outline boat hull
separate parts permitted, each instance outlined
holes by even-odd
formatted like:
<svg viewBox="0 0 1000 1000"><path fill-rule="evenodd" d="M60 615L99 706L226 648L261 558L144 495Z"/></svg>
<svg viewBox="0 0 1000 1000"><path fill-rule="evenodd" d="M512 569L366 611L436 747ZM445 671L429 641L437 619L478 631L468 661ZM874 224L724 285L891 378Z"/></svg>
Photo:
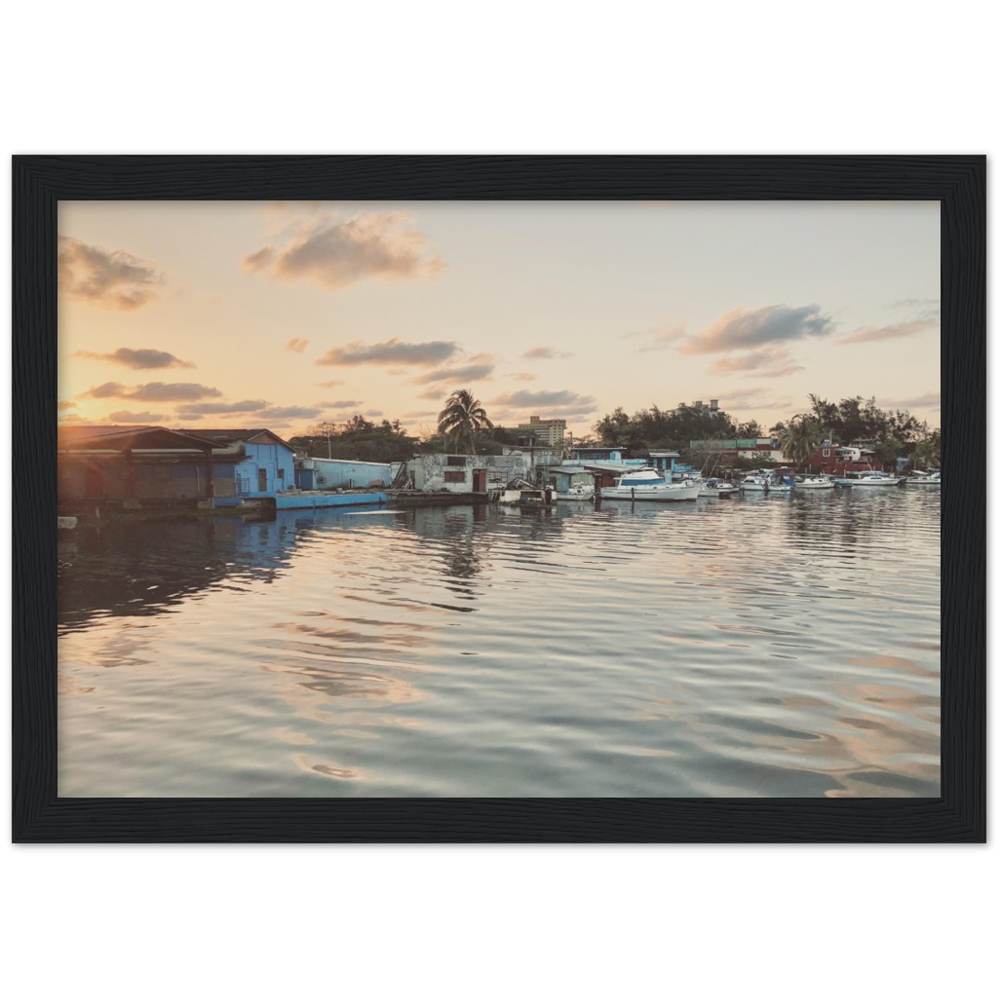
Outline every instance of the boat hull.
<svg viewBox="0 0 1000 1000"><path fill-rule="evenodd" d="M600 495L602 500L610 500L656 502L667 502L697 500L700 487L696 484L688 486L684 485L648 486L605 487L601 489Z"/></svg>
<svg viewBox="0 0 1000 1000"><path fill-rule="evenodd" d="M855 488L877 488L898 487L903 481L903 479L886 478L888 479L862 479L858 480L844 479L837 479L836 484L840 486Z"/></svg>

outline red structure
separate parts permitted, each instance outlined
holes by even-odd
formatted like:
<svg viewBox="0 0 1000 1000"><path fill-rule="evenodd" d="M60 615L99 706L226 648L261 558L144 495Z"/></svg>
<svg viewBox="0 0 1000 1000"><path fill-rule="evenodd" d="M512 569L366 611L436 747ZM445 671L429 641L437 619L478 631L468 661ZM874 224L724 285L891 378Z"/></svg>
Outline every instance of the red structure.
<svg viewBox="0 0 1000 1000"><path fill-rule="evenodd" d="M807 463L809 470L829 475L842 475L846 472L865 471L875 468L873 451L860 445L842 446L825 441Z"/></svg>

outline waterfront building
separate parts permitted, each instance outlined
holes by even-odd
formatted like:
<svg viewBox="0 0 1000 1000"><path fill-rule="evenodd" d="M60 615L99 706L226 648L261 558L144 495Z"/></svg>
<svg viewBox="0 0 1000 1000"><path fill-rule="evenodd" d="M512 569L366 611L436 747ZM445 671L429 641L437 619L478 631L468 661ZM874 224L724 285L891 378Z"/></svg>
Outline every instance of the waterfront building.
<svg viewBox="0 0 1000 1000"><path fill-rule="evenodd" d="M110 502L125 509L164 505L223 506L237 504L244 498L266 497L294 486L294 448L267 429L207 430L175 430L162 427L74 426L58 428L57 487L59 502L89 503Z"/></svg>
<svg viewBox="0 0 1000 1000"><path fill-rule="evenodd" d="M225 490L225 484L216 483L215 442L200 434L151 426L76 426L59 426L57 434L57 496L61 504L70 501L83 506L112 501L126 509L140 507L143 503L210 502L217 489Z"/></svg>
<svg viewBox="0 0 1000 1000"><path fill-rule="evenodd" d="M188 432L209 440L215 443L213 454L215 465L213 477L215 488L213 496L226 502L238 502L243 499L265 497L295 487L295 452L292 446L267 429L216 429Z"/></svg>
<svg viewBox="0 0 1000 1000"><path fill-rule="evenodd" d="M777 438L771 437L754 437L756 438L690 440L689 445L691 451L719 455L723 460L736 458L753 459L762 463L773 463L780 464L786 461Z"/></svg>
<svg viewBox="0 0 1000 1000"><path fill-rule="evenodd" d="M401 463L382 463L300 456L295 459L295 485L301 490L325 490L387 487L392 483Z"/></svg>
<svg viewBox="0 0 1000 1000"><path fill-rule="evenodd" d="M407 462L407 476L414 489L428 491L445 491L457 493L484 492L501 488L516 476L531 478L530 458L519 450L503 455L481 455L428 453L416 456Z"/></svg>

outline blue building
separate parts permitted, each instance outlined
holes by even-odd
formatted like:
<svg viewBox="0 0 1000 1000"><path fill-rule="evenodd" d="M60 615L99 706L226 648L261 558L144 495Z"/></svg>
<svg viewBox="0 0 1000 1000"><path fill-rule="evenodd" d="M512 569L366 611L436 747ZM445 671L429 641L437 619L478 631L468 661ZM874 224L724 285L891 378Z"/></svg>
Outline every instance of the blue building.
<svg viewBox="0 0 1000 1000"><path fill-rule="evenodd" d="M665 450L663 451L649 451L649 465L661 473L669 483L671 475L674 471L688 470L690 466L678 467L677 460L680 456L678 452L674 451Z"/></svg>
<svg viewBox="0 0 1000 1000"><path fill-rule="evenodd" d="M302 490L319 490L377 488L385 488L392 484L393 476L392 462L382 463L348 460L305 457L297 459L295 463L295 485Z"/></svg>
<svg viewBox="0 0 1000 1000"><path fill-rule="evenodd" d="M586 446L582 447L573 447L572 456L578 463L591 462L600 462L616 464L622 464L624 449L620 446Z"/></svg>
<svg viewBox="0 0 1000 1000"><path fill-rule="evenodd" d="M242 499L268 496L295 487L294 448L267 429L199 430L195 432L201 438L213 441L216 446L213 451L214 468L213 474L215 502L230 500L237 502Z"/></svg>

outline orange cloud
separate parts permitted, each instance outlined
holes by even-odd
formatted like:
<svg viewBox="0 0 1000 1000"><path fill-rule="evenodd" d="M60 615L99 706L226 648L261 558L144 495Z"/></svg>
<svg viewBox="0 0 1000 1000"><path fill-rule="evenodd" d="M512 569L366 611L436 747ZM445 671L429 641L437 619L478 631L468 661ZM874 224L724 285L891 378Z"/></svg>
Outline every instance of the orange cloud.
<svg viewBox="0 0 1000 1000"><path fill-rule="evenodd" d="M386 281L430 279L439 275L446 265L420 232L408 226L412 217L404 212L363 212L345 220L331 213L295 222L273 240L243 258L243 268L252 273L266 273L278 280L308 280L330 290L339 290L366 279Z"/></svg>
<svg viewBox="0 0 1000 1000"><path fill-rule="evenodd" d="M104 308L129 311L141 307L157 297L151 287L162 282L162 277L151 263L122 250L110 251L98 246L89 245L80 240L59 235L58 280L60 293L65 297Z"/></svg>

